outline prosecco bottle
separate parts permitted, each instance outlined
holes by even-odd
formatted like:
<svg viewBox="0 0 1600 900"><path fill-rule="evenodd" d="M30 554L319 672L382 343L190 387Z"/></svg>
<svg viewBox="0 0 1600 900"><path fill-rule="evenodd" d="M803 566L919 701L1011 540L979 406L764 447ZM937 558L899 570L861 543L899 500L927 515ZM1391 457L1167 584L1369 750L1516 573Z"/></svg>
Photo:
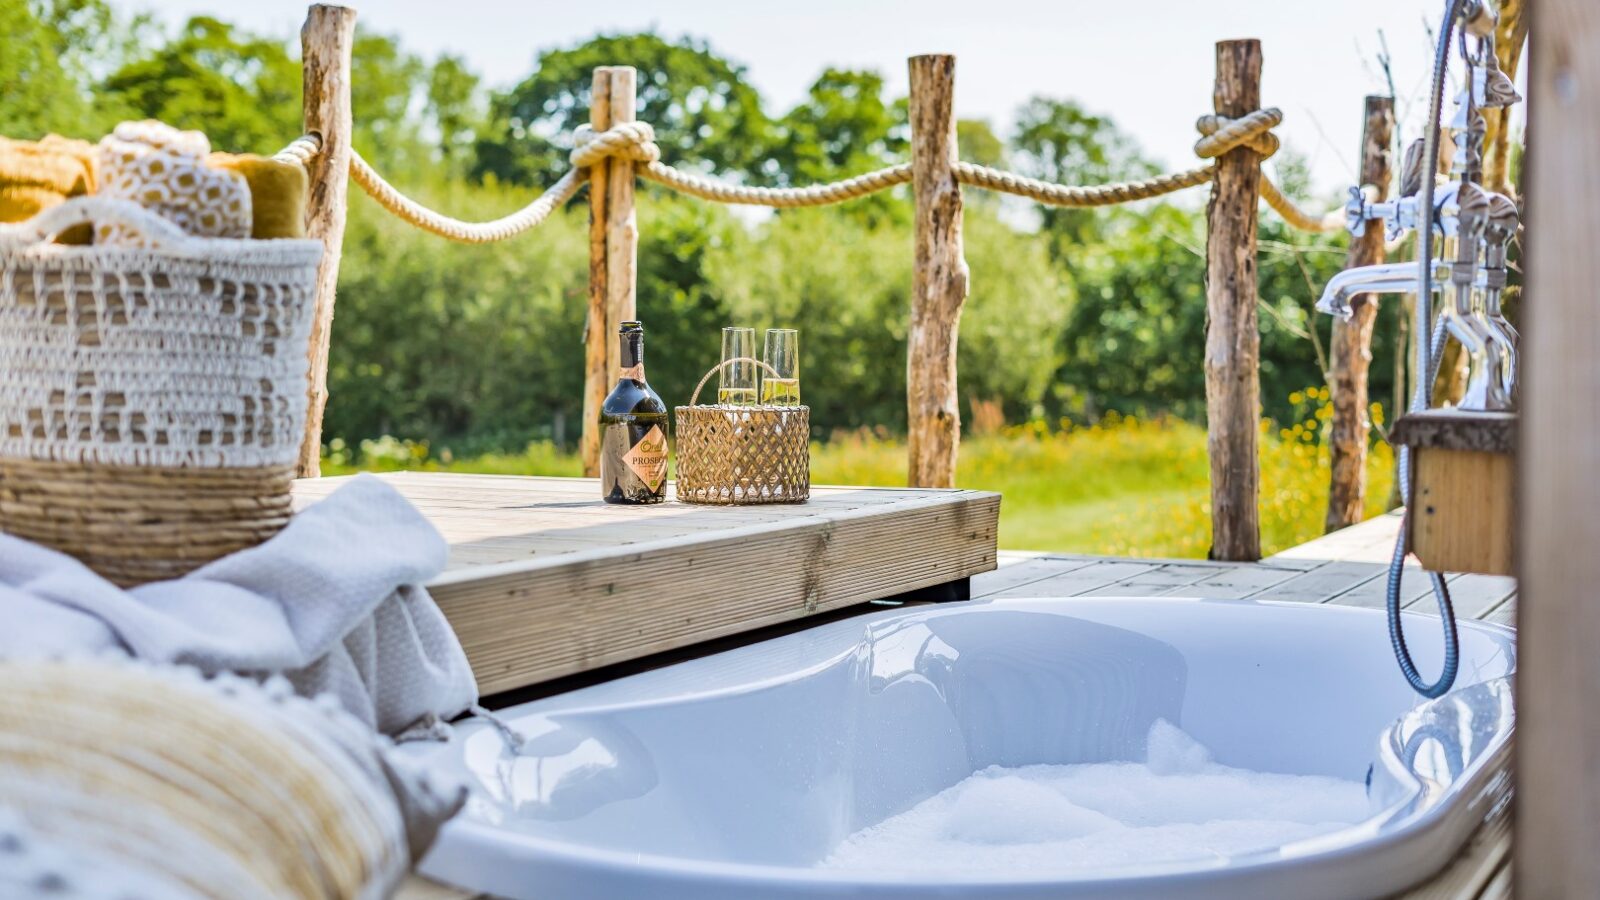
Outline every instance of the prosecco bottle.
<svg viewBox="0 0 1600 900"><path fill-rule="evenodd" d="M607 503L630 504L655 504L665 500L668 468L668 414L663 401L646 381L643 364L643 325L635 320L621 323L619 334L621 371L616 385L604 402L599 417L600 439L600 472L602 497Z"/></svg>

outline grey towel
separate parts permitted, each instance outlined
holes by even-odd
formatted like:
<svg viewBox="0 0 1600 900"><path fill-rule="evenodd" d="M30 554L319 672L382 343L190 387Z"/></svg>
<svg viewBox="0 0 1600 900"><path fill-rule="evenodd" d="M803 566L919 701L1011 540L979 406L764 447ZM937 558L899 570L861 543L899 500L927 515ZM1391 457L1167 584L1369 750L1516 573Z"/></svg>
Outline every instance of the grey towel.
<svg viewBox="0 0 1600 900"><path fill-rule="evenodd" d="M444 540L413 506L381 480L363 474L295 517L284 530L264 544L215 561L181 578L123 590L61 553L0 533L0 658L120 649L147 661L191 664L206 672L284 673L301 694L333 693L353 715L388 734L466 711L477 700L476 684L460 643L422 584L442 570L448 553Z"/></svg>

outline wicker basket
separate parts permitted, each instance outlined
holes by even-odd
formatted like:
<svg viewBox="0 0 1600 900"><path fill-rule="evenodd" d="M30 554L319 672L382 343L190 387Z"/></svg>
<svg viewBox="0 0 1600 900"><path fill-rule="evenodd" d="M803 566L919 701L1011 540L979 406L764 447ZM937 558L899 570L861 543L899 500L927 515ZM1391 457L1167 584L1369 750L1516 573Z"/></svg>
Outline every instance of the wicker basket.
<svg viewBox="0 0 1600 900"><path fill-rule="evenodd" d="M71 553L110 580L124 585L175 577L223 555L257 544L282 529L290 516L290 489L307 407L308 343L321 243L308 240L226 240L194 238L133 203L93 196L68 201L22 224L0 228L0 442L0 530ZM62 230L85 223L120 225L144 237L144 247L68 246L50 242Z"/></svg>
<svg viewBox="0 0 1600 900"><path fill-rule="evenodd" d="M710 370L695 389L689 405L676 407L678 461L677 500L690 503L720 505L744 505L805 502L809 497L809 409L805 406L772 406L696 405L702 388L724 366L737 362L754 362L772 371L767 365L748 358L731 359Z"/></svg>

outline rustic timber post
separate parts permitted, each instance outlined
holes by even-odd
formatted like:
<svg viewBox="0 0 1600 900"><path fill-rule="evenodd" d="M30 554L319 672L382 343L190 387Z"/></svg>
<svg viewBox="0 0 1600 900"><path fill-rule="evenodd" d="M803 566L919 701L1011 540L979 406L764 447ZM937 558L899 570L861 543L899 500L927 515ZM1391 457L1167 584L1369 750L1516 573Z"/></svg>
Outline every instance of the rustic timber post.
<svg viewBox="0 0 1600 900"><path fill-rule="evenodd" d="M1532 23L1527 182L1531 243L1527 248L1528 293L1523 346L1518 475L1519 670L1516 683L1517 731L1513 858L1514 896L1525 899L1600 897L1600 706L1593 698L1600 676L1600 604L1595 595L1600 580L1600 492L1600 407L1595 388L1600 378L1600 310L1593 293L1600 276L1600 66L1600 5L1591 0L1539 0Z"/></svg>
<svg viewBox="0 0 1600 900"><path fill-rule="evenodd" d="M301 35L302 41L304 132L319 136L322 148L308 163L309 187L305 222L308 237L322 241L324 250L317 272L315 308L309 347L309 379L307 416L297 469L298 477L317 477L320 473L321 426L328 396L327 377L331 329L346 217L352 126L350 77L356 10L341 6L317 4L310 7Z"/></svg>
<svg viewBox="0 0 1600 900"><path fill-rule="evenodd" d="M608 328L606 309L606 206L609 160L603 157L590 167L588 176L589 224L589 265L588 302L585 320L585 374L583 400L583 416L579 448L585 477L598 477L599 447L598 414L607 391L611 370L607 368L608 346L614 341ZM610 70L601 66L593 71L590 110L590 126L597 134L610 126Z"/></svg>
<svg viewBox="0 0 1600 900"><path fill-rule="evenodd" d="M586 476L598 477L599 451L598 412L619 367L619 350L616 338L619 322L637 318L636 298L637 225L634 198L634 161L616 157L593 164L589 177L590 218L589 239L590 253L589 304L586 319L584 418L579 448ZM630 66L610 66L594 69L589 123L597 133L636 119L636 70Z"/></svg>
<svg viewBox="0 0 1600 900"><path fill-rule="evenodd" d="M915 253L912 307L907 351L908 485L916 487L954 487L960 436L960 420L957 378L957 352L960 317L968 291L968 268L963 256L963 202L952 164L957 161L956 121L953 113L954 57L950 55L921 55L909 59L913 179L915 206Z"/></svg>
<svg viewBox="0 0 1600 900"><path fill-rule="evenodd" d="M1248 146L1238 146L1219 157L1207 210L1207 328L1204 365L1207 405L1212 517L1212 560L1252 561L1260 558L1258 429L1259 425L1259 342L1257 300L1257 207L1259 200L1260 156ZM1259 108L1262 56L1259 40L1220 41L1216 46L1214 109L1219 116L1237 119Z"/></svg>
<svg viewBox="0 0 1600 900"><path fill-rule="evenodd" d="M1333 410L1330 426L1330 489L1324 529L1329 532L1358 523L1364 519L1367 453L1370 429L1368 384L1373 328L1378 309L1377 294L1363 294L1352 298L1353 315L1349 321L1335 318L1332 331L1329 381ZM1374 200L1385 200L1391 176L1391 148L1394 126L1393 99L1385 96L1368 96L1365 101L1360 177L1362 186L1374 189ZM1361 237L1351 239L1344 268L1349 269L1385 261L1384 230L1375 223L1368 226Z"/></svg>

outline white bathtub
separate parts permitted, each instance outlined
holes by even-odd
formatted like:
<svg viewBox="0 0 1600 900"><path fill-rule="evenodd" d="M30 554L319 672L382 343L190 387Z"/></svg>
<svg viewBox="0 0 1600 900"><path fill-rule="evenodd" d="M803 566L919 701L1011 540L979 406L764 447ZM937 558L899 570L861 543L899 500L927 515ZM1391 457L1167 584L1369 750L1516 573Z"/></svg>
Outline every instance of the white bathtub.
<svg viewBox="0 0 1600 900"><path fill-rule="evenodd" d="M474 798L420 866L423 874L448 883L514 898L694 898L882 897L1357 898L1384 895L1423 879L1452 858L1497 794L1484 788L1505 774L1511 728L1512 633L1496 626L1462 622L1459 690L1435 703L1420 703L1395 669L1381 611L1297 604L1121 598L985 601L889 610L508 709L502 714L528 741L520 755L510 755L496 732L478 721L460 727L450 745L428 751L436 764L468 779ZM905 810L987 766L1135 760L1154 721L1164 717L1211 748L1220 764L1263 771L1367 780L1375 814L1356 826L1280 848L1221 859L1053 873L993 871L959 875L814 869L846 835ZM1423 671L1437 667L1437 621L1413 615L1408 623Z"/></svg>

